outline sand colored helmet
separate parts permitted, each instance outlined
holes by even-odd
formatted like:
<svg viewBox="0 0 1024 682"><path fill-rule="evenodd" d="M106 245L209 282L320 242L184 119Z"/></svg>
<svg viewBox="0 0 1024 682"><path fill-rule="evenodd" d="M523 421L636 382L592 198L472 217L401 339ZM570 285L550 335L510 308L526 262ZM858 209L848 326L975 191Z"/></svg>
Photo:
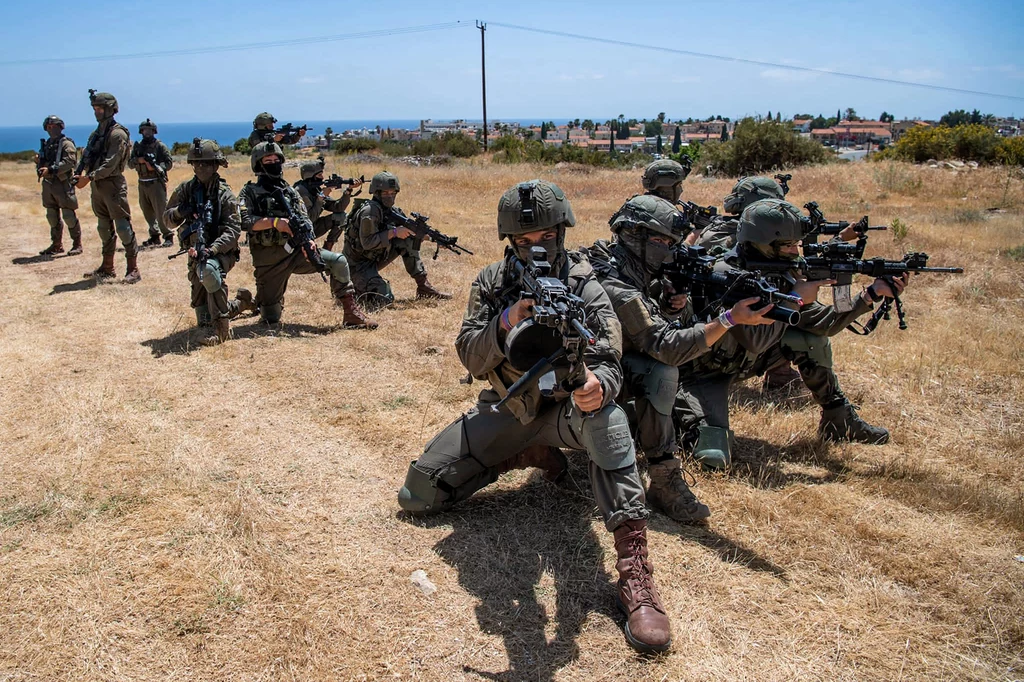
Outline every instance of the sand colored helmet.
<svg viewBox="0 0 1024 682"><path fill-rule="evenodd" d="M374 175L370 181L369 192L373 195L382 190L389 189L400 191L400 184L397 176L390 172L386 171L381 171Z"/></svg>
<svg viewBox="0 0 1024 682"><path fill-rule="evenodd" d="M649 191L661 188L669 188L683 181L689 173L689 170L679 163L670 159L659 159L647 165L642 176L642 185L644 189Z"/></svg>
<svg viewBox="0 0 1024 682"><path fill-rule="evenodd" d="M798 207L784 200L772 199L763 199L749 205L740 216L737 234L737 244L749 244L766 254L773 243L781 241L800 241L804 235L804 219Z"/></svg>
<svg viewBox="0 0 1024 682"><path fill-rule="evenodd" d="M277 119L267 112L262 112L256 116L253 122L253 128L258 129L262 127L271 126L277 122Z"/></svg>
<svg viewBox="0 0 1024 682"><path fill-rule="evenodd" d="M148 118L140 123L138 131L141 135L144 131L144 128L148 128L152 129L153 133L156 134L158 133L158 129L157 124L152 121L152 120Z"/></svg>
<svg viewBox="0 0 1024 682"><path fill-rule="evenodd" d="M683 238L687 225L686 218L668 201L655 195L637 195L628 200L608 221L612 231L617 234L624 229L639 228L647 230L648 234L654 233L669 237L676 243Z"/></svg>
<svg viewBox="0 0 1024 682"><path fill-rule="evenodd" d="M44 119L42 126L45 131L49 125L59 125L62 130L64 129L65 125L62 119L55 115L50 115Z"/></svg>
<svg viewBox="0 0 1024 682"><path fill-rule="evenodd" d="M119 110L117 100L112 94L104 92L98 92L93 89L89 89L91 106L101 106L105 109L105 113L109 116L117 114Z"/></svg>
<svg viewBox="0 0 1024 682"><path fill-rule="evenodd" d="M194 138L187 155L187 162L190 163L202 161L216 161L220 167L227 167L228 163L219 147L214 140Z"/></svg>
<svg viewBox="0 0 1024 682"><path fill-rule="evenodd" d="M270 155L275 154L281 157L282 161L285 159L284 150L275 142L261 142L252 149L250 156L250 163L253 173L260 173L262 168L261 163L263 158Z"/></svg>
<svg viewBox="0 0 1024 682"><path fill-rule="evenodd" d="M499 200L497 223L499 240L507 237L555 227L572 227L576 221L569 201L562 190L552 182L537 179L520 183L506 191Z"/></svg>
<svg viewBox="0 0 1024 682"><path fill-rule="evenodd" d="M303 181L314 177L318 174L324 172L324 161L323 157L320 157L313 161L307 161L301 164L300 169L300 176Z"/></svg>
<svg viewBox="0 0 1024 682"><path fill-rule="evenodd" d="M736 184L731 193L724 199L724 207L727 212L734 215L740 215L750 204L763 199L784 199L785 195L780 185L773 179L761 176L743 177Z"/></svg>

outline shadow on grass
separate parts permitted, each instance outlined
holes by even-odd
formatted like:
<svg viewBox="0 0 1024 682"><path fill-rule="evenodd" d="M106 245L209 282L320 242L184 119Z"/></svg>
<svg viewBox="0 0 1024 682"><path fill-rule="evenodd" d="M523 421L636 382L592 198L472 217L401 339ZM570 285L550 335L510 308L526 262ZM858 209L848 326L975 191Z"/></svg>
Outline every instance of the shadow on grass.
<svg viewBox="0 0 1024 682"><path fill-rule="evenodd" d="M68 257L68 253L64 253L56 255L44 255L40 254L35 256L19 257L14 258L10 261L15 265L28 265L49 262Z"/></svg>
<svg viewBox="0 0 1024 682"><path fill-rule="evenodd" d="M318 326L299 323L281 323L273 326L259 321L241 325L231 324L232 341L238 341L261 337L294 337L325 335L344 328L340 325ZM204 347L198 344L199 338L212 334L212 328L204 328L201 333L192 324L165 337L143 341L141 345L149 347L154 357L159 358L169 354L185 355Z"/></svg>
<svg viewBox="0 0 1024 682"><path fill-rule="evenodd" d="M99 281L94 277L87 277L77 281L68 283L56 284L48 295L52 296L58 294L89 290L97 287Z"/></svg>
<svg viewBox="0 0 1024 682"><path fill-rule="evenodd" d="M751 570L771 574L784 581L788 579L785 569L777 565L737 542L705 526L695 525L683 525L665 520L661 517L655 516L651 522L651 528L663 533L676 535L683 539L695 542L714 552L721 561L735 564Z"/></svg>
<svg viewBox="0 0 1024 682"><path fill-rule="evenodd" d="M760 439L736 436L730 477L744 481L754 488L772 490L784 488L792 484L817 485L835 482L846 477L852 472L843 460L832 455L829 446L816 439L805 438L782 446ZM808 465L825 470L822 474L797 471L783 471L782 462Z"/></svg>

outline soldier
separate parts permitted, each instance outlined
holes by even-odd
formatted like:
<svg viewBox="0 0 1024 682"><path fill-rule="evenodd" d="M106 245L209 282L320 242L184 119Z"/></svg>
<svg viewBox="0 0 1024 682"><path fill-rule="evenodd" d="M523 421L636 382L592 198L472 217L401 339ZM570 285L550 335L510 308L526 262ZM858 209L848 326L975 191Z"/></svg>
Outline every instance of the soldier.
<svg viewBox="0 0 1024 682"><path fill-rule="evenodd" d="M367 318L354 299L347 259L341 254L318 248L312 240L306 245L294 245L289 242L293 234L302 232L302 225L291 226L291 214L308 223L309 219L301 197L283 178L284 152L276 142L264 142L257 145L251 152L251 169L257 176L256 182L249 181L240 192L242 228L249 233L249 246L254 266L257 291L255 301L265 322L275 324L279 322L284 308L284 296L291 274L311 274L329 270L331 291L336 303L344 312L343 323L347 326L374 329L378 324ZM311 262L318 254L322 264ZM312 224L306 224L307 229L312 233Z"/></svg>
<svg viewBox="0 0 1024 682"><path fill-rule="evenodd" d="M251 292L239 288L236 300L229 301L226 276L239 259L238 239L241 232L241 221L238 201L225 180L218 173L218 167L227 167L227 162L215 141L195 138L186 158L194 171L194 177L180 184L172 193L162 220L168 225L180 225L178 235L181 248L188 252L188 279L191 285L191 302L199 327L213 324L214 334L201 340L202 345L211 346L226 342L229 337L229 320L243 311L256 311ZM200 226L203 232L202 247L198 248L198 236L193 230ZM203 221L198 227L195 221Z"/></svg>
<svg viewBox="0 0 1024 682"><path fill-rule="evenodd" d="M743 177L735 184L732 191L724 200L724 207L728 216L717 216L710 226L705 228L697 239L696 244L705 247L712 255L719 255L732 249L735 245L740 215L751 204L762 199L770 199L785 200L785 195L780 185L773 179L762 176Z"/></svg>
<svg viewBox="0 0 1024 682"><path fill-rule="evenodd" d="M328 234L323 247L331 251L343 233L348 220L346 212L354 190L360 186L361 182L357 181L351 185L346 185L339 199L333 199L329 196L336 188L324 186L324 161L321 157L315 161L307 161L300 166L301 179L293 185L301 197L314 227L314 232L317 237Z"/></svg>
<svg viewBox="0 0 1024 682"><path fill-rule="evenodd" d="M638 195L627 201L609 222L616 241L599 240L586 253L614 308L623 332L623 388L619 401L633 400L637 420L636 437L647 458L650 483L646 493L649 504L675 520L685 523L701 522L710 516L710 510L694 496L681 474L681 463L677 456L678 444L672 417L680 365L704 354L727 332L718 320L696 325L685 315L687 300L686 294L677 295L660 275L663 264L672 258L671 248L682 240L687 226L684 216L665 199L652 195ZM759 299L751 298L734 305L730 312L737 325L764 325L773 323L762 316L770 307L757 311L750 306Z"/></svg>
<svg viewBox="0 0 1024 682"><path fill-rule="evenodd" d="M149 229L149 239L141 244L140 248L160 246L162 233L164 247L174 246L174 233L161 222L167 206L167 172L173 167L173 160L167 146L156 138L158 130L157 125L148 118L139 125L139 131L143 139L133 145L128 165L139 173L138 189L140 206Z"/></svg>
<svg viewBox="0 0 1024 682"><path fill-rule="evenodd" d="M796 206L782 200L765 199L749 205L740 216L736 248L725 256L723 264L742 268L746 258L794 263L794 270L780 279L777 284L787 293L793 293L803 300L800 322L794 328L778 322L768 326L731 328L713 350L680 368L680 384L675 407L675 418L685 444L693 447L694 458L709 468L725 468L730 464L732 433L729 429L728 400L729 387L734 379L761 374L784 358L796 364L805 383L822 410L818 431L822 440L883 444L889 440L888 430L864 422L844 395L832 367L831 347L824 341L873 308L873 303L902 292L909 278L894 279L897 292L879 278L858 297L852 310L844 313L816 301L819 288L830 281L805 282L795 269L803 232L802 216ZM727 328L733 325L724 313L719 319Z"/></svg>
<svg viewBox="0 0 1024 682"><path fill-rule="evenodd" d="M642 176L642 184L646 194L657 196L673 204L679 203L682 193L682 183L690 172L690 168L670 159L659 159L647 165Z"/></svg>
<svg viewBox="0 0 1024 682"><path fill-rule="evenodd" d="M254 147L260 143L266 141L268 136L273 136L273 141L281 145L285 145L296 144L304 135L307 129L306 126L302 126L294 132L287 135L273 132L277 119L267 112L262 112L256 116L253 122L253 130L250 134L248 141L250 147Z"/></svg>
<svg viewBox="0 0 1024 682"><path fill-rule="evenodd" d="M119 237L125 249L126 273L123 283L132 284L142 280L137 265L137 241L131 222L130 208L127 199L127 184L123 172L130 153L130 134L126 128L113 119L119 109L116 98L111 94L90 90L90 100L98 126L90 136L74 178L78 190L92 182L91 203L92 209L97 218L97 228L102 244L102 265L83 276L103 279L116 277L113 262Z"/></svg>
<svg viewBox="0 0 1024 682"><path fill-rule="evenodd" d="M63 228L65 222L73 244L68 256L82 254L81 229L77 215L78 201L72 176L77 160L77 149L73 140L63 134L64 122L55 114L44 119L43 127L49 135L38 161L38 173L42 186L42 201L50 228L51 244L39 255L52 255L63 253Z"/></svg>
<svg viewBox="0 0 1024 682"><path fill-rule="evenodd" d="M453 295L438 290L430 283L420 253L421 239L411 230L405 227L390 227L386 216L394 206L400 187L399 179L387 170L372 176L369 189L372 198L355 211L346 232L344 252L352 268L352 276L356 291L369 309L379 309L394 302L394 296L389 282L380 275L380 270L398 258L402 258L407 272L417 283L416 298L450 299Z"/></svg>
<svg viewBox="0 0 1024 682"><path fill-rule="evenodd" d="M511 187L499 200L497 223L499 239L510 239L504 260L485 266L471 286L468 306L456 344L460 359L472 376L490 383L479 395L478 404L432 439L419 459L412 463L398 497L401 508L415 515L443 512L497 479L501 472L537 465L550 470L564 468L564 458L551 447L584 450L589 454L592 488L607 529L614 533L618 575L618 603L627 615L626 638L640 652L665 651L671 644L670 624L654 583L647 548L647 510L626 415L613 400L620 387L620 327L612 306L585 259L564 249L565 230L576 222L569 202L557 185L537 180ZM506 344L513 329L526 330L532 323L532 301L519 298L511 263L514 255L529 260L530 248L544 247L552 257L552 276L557 276L583 299L588 325L597 339L583 351L583 361L575 369L557 369L558 388L545 397L535 383L496 412L491 409L522 374L506 358ZM580 386L570 393L564 386Z"/></svg>

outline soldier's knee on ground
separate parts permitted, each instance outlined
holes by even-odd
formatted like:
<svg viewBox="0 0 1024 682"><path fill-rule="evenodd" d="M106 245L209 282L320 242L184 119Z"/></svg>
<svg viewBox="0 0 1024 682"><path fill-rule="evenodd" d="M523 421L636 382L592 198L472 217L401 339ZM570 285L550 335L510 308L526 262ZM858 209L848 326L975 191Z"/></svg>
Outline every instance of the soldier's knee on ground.
<svg viewBox="0 0 1024 682"><path fill-rule="evenodd" d="M445 503L452 496L438 487L433 477L417 468L414 461L408 470L405 482L398 494L398 503L403 510L415 514L427 514L439 512L444 509Z"/></svg>
<svg viewBox="0 0 1024 682"><path fill-rule="evenodd" d="M795 361L799 364L801 359L801 355L805 356L817 365L827 368L832 368L833 364L832 348L829 337L816 335L791 327L784 334L781 342L784 356L791 360Z"/></svg>
<svg viewBox="0 0 1024 682"><path fill-rule="evenodd" d="M207 292L212 293L220 290L223 284L223 280L221 274L219 265L216 258L211 257L205 264L201 276L201 283Z"/></svg>
<svg viewBox="0 0 1024 682"><path fill-rule="evenodd" d="M467 456L450 463L430 474L418 467L416 461L410 464L405 483L399 491L398 497L399 505L403 510L416 514L427 514L440 512L450 507L460 500L469 496L484 486L498 479L497 470L485 468L477 459Z"/></svg>
<svg viewBox="0 0 1024 682"><path fill-rule="evenodd" d="M282 303L278 303L274 304L260 304L260 311L263 321L269 324L275 324L280 322L283 312L284 307Z"/></svg>
<svg viewBox="0 0 1024 682"><path fill-rule="evenodd" d="M635 450L626 414L621 407L613 403L608 405L592 416L584 418L574 411L574 419L583 421L579 427L582 442L593 462L602 469L608 471L618 470L635 464Z"/></svg>
<svg viewBox="0 0 1024 682"><path fill-rule="evenodd" d="M732 429L705 425L698 426L697 440L692 452L692 456L703 468L717 470L725 469L731 466L731 449L734 436Z"/></svg>

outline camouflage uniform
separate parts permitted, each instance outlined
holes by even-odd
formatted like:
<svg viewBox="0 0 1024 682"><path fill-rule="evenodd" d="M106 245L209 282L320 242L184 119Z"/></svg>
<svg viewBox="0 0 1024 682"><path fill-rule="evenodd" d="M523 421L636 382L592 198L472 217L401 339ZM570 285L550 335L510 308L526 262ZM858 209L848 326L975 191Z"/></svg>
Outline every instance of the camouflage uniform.
<svg viewBox="0 0 1024 682"><path fill-rule="evenodd" d="M141 279L137 266L137 241L132 227L127 185L123 172L130 154L131 147L129 131L113 119L118 110L116 99L108 93L95 93L90 91L90 99L94 106L104 106L103 117L97 116L99 124L86 145L83 170L92 184L91 199L92 209L97 218L97 229L101 240L103 261L101 266L86 276L114 277L113 260L119 237L125 249L127 273L124 282L133 283Z"/></svg>
<svg viewBox="0 0 1024 682"><path fill-rule="evenodd" d="M650 564L646 560L646 509L644 491L636 468L635 453L625 413L614 401L621 385L620 367L621 331L611 303L585 259L563 250L564 229L576 223L567 200L557 186L541 181L523 183L505 193L499 203L499 236L531 232L530 226L511 231L504 227L511 220L522 226L526 219L520 219L522 188L527 187L535 199L537 212L545 216L537 229L558 229L559 238L548 252L556 254L552 276L559 276L583 300L587 323L598 341L584 350L585 366L602 382L604 406L587 416L579 412L565 387L581 376L585 368L577 367L572 378L565 366L556 370L558 385L550 396L543 396L535 383L496 412L491 409L523 373L512 366L506 357L504 310L518 299L519 289L512 274L511 260L517 247L508 247L504 260L484 267L472 284L466 313L455 345L460 359L472 376L491 385L480 392L477 405L431 440L418 460L411 464L398 498L401 508L418 515L444 511L497 479L501 472L537 463L524 458L531 449L566 448L586 451L590 458L590 476L595 498L607 528L614 532L620 560L620 603L629 616L627 636L634 647L647 651L668 649L670 640L669 625L650 576Z"/></svg>
<svg viewBox="0 0 1024 682"><path fill-rule="evenodd" d="M76 212L78 208L78 201L72 177L78 158L77 149L73 140L62 133L52 136L44 143L40 167L48 168L48 175L41 177L41 196L50 230L51 245L39 255L50 255L63 252L63 230L65 222L73 244L69 255L76 255L82 252L80 224ZM63 132L64 124L60 117L50 116L43 123L44 130L48 125L57 124Z"/></svg>
<svg viewBox="0 0 1024 682"><path fill-rule="evenodd" d="M254 129L248 138L248 143L250 148L254 148L262 142L265 142L268 135L273 135L274 127L278 120L267 112L262 112L255 117L253 124ZM280 145L289 145L298 143L302 136L298 133L292 133L284 136L280 141L272 140L275 141Z"/></svg>
<svg viewBox="0 0 1024 682"><path fill-rule="evenodd" d="M302 178L293 185L302 199L314 227L314 234L318 238L326 234L324 248L331 250L341 237L348 221L347 209L351 200L351 188L346 188L339 199L330 198L323 193L323 178L317 179L317 175L323 172L323 160L303 163L300 169Z"/></svg>
<svg viewBox="0 0 1024 682"><path fill-rule="evenodd" d="M128 165L138 172L139 180L138 188L140 205L149 230L149 240L143 246L159 246L161 234L164 240L164 246L172 246L174 236L172 230L162 223L162 219L167 207L167 172L173 167L173 160L169 150L164 143L154 137L144 138L133 145ZM138 128L141 135L145 129L151 128L155 134L158 126L149 119L145 119ZM149 154L155 159L154 170L150 170L144 162Z"/></svg>
<svg viewBox="0 0 1024 682"><path fill-rule="evenodd" d="M740 214L751 204L762 199L769 198L783 200L785 195L781 187L775 180L762 176L741 178L735 185L732 191L724 200L724 207L728 215L720 215L715 217L710 225L703 230L697 240L696 245L705 247L711 255L722 255L735 246Z"/></svg>

